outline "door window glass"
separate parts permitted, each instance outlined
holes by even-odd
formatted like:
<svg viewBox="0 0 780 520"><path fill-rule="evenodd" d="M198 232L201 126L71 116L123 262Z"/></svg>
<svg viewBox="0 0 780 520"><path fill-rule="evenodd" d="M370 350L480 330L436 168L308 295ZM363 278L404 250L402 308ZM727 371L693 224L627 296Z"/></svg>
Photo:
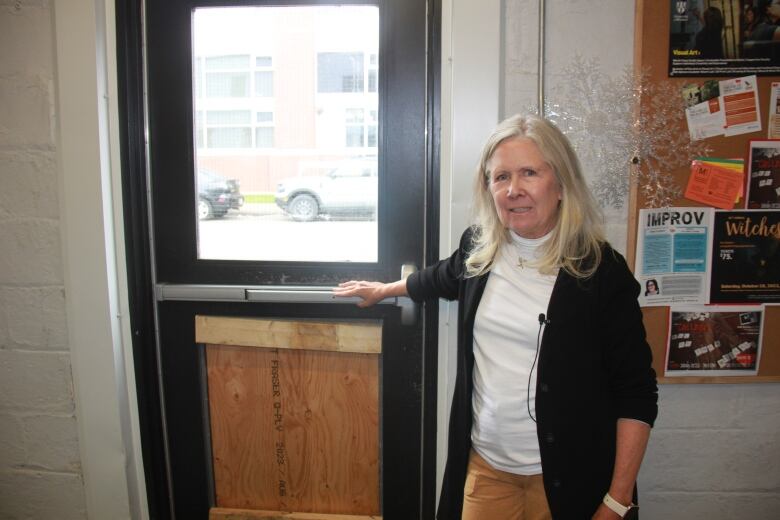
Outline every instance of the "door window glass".
<svg viewBox="0 0 780 520"><path fill-rule="evenodd" d="M197 8L193 17L193 79L196 158L198 259L321 262L377 262L379 82L379 18L376 6L293 6L263 7Z"/></svg>

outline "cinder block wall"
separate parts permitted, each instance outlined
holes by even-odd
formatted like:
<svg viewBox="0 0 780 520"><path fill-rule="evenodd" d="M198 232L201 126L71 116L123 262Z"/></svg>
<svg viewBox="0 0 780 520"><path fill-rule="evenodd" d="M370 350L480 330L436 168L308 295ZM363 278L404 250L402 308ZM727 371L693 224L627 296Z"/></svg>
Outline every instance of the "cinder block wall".
<svg viewBox="0 0 780 520"><path fill-rule="evenodd" d="M651 437L646 458L639 476L640 502L644 503L644 519L776 520L780 515L780 385L774 383L758 384L661 385L659 392L660 413Z"/></svg>
<svg viewBox="0 0 780 520"><path fill-rule="evenodd" d="M57 167L53 14L50 0L0 0L0 518L75 519L86 518L67 332L59 219Z"/></svg>

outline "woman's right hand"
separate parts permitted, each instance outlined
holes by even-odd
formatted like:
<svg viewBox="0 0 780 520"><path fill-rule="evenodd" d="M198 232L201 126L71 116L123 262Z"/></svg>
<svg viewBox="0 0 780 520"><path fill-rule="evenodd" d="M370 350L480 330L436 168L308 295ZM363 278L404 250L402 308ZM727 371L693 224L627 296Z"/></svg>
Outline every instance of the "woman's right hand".
<svg viewBox="0 0 780 520"><path fill-rule="evenodd" d="M363 308L369 307L386 298L389 297L406 295L406 290L405 279L397 282L389 283L366 281L349 281L341 283L333 291L334 295L338 297L358 297L363 300L356 305Z"/></svg>

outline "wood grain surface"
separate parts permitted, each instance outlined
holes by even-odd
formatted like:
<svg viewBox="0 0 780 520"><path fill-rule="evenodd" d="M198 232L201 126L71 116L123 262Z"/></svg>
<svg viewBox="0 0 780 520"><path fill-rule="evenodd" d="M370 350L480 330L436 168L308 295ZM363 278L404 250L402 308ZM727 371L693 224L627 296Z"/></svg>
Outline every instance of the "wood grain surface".
<svg viewBox="0 0 780 520"><path fill-rule="evenodd" d="M287 349L300 349L348 352L381 353L381 325L377 322L354 322L247 318L197 315L196 320L196 342L206 344L235 345Z"/></svg>
<svg viewBox="0 0 780 520"><path fill-rule="evenodd" d="M379 355L305 350L296 350L208 344L206 348L209 404L216 499L218 508L254 509L272 511L360 515L380 515L379 362Z"/></svg>
<svg viewBox="0 0 780 520"><path fill-rule="evenodd" d="M332 514L303 513L272 511L245 510L221 508L212 508L209 515L209 520L254 520L258 519L269 520L382 520L381 516L350 515Z"/></svg>

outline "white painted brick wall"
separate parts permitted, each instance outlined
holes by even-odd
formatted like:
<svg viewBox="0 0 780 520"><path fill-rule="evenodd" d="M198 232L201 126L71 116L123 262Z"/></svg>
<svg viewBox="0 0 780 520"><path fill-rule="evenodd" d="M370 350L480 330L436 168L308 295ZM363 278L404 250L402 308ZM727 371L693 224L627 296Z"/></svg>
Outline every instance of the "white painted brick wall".
<svg viewBox="0 0 780 520"><path fill-rule="evenodd" d="M86 513L83 496L83 484L79 474L70 472L65 473L21 470L17 470L11 473L0 473L0 517L6 520L28 519L43 520L81 520L86 518Z"/></svg>
<svg viewBox="0 0 780 520"><path fill-rule="evenodd" d="M11 287L0 290L0 307L6 309L8 338L7 345L11 347L22 348L54 350L67 350L67 327L64 307L65 297L63 288L59 286L45 286L41 287Z"/></svg>
<svg viewBox="0 0 780 520"><path fill-rule="evenodd" d="M0 0L0 519L86 519L66 321L59 219L55 133L52 5L48 0Z"/></svg>
<svg viewBox="0 0 780 520"><path fill-rule="evenodd" d="M778 384L727 385L662 385L660 389L660 415L651 437L645 464L640 473L640 496L647 518L685 518L775 520L780 513L780 408L777 403L780 389Z"/></svg>

